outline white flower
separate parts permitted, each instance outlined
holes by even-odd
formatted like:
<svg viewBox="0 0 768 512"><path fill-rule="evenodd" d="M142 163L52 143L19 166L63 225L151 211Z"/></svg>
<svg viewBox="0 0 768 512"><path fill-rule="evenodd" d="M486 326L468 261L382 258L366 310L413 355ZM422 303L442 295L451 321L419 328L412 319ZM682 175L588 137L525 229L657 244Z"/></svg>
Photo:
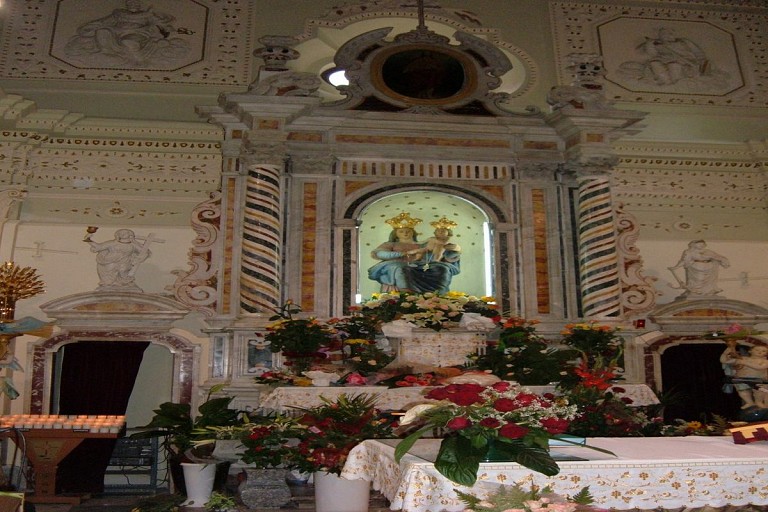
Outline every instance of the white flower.
<svg viewBox="0 0 768 512"><path fill-rule="evenodd" d="M405 414L400 421L400 425L404 425L411 424L419 418L422 413L432 408L437 406L439 404L419 404L407 410Z"/></svg>

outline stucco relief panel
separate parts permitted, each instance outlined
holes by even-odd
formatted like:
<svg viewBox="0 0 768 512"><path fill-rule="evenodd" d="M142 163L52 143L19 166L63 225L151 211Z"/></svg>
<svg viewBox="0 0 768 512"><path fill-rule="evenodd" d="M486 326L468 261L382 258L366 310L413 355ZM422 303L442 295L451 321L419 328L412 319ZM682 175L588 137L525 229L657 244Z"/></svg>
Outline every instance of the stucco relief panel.
<svg viewBox="0 0 768 512"><path fill-rule="evenodd" d="M557 67L561 84L573 81L567 68L569 53L597 53L603 56L606 73L605 95L613 100L652 103L764 107L768 106L768 71L757 60L768 40L764 28L768 20L765 14L746 9L736 10L681 8L667 7L661 4L645 7L567 2L552 2L552 23L556 45Z"/></svg>
<svg viewBox="0 0 768 512"><path fill-rule="evenodd" d="M8 78L41 79L94 80L204 84L247 85L253 60L249 54L248 39L253 8L248 0L221 2L214 0L16 0L8 4L6 39L10 44L2 49L0 64Z"/></svg>

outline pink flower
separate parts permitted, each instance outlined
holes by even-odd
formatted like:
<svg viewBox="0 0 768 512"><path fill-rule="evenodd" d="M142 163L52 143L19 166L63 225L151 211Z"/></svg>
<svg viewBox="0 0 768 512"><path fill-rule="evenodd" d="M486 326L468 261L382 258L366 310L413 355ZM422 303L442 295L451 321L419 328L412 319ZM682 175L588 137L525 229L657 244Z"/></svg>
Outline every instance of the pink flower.
<svg viewBox="0 0 768 512"><path fill-rule="evenodd" d="M347 384L355 386L365 385L367 382L366 378L358 373L352 373L347 376L346 381Z"/></svg>

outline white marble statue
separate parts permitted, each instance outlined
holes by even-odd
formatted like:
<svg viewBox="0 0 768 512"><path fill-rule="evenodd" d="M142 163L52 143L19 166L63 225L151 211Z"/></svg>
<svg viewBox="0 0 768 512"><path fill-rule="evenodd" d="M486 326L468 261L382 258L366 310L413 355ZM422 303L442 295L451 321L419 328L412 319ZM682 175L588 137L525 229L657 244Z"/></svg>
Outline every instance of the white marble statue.
<svg viewBox="0 0 768 512"><path fill-rule="evenodd" d="M83 240L90 245L91 252L97 253L96 259L99 278L99 285L97 290L113 290L142 291L135 283L135 273L140 264L150 257L149 244L153 241L161 241L154 239L151 234L141 242L137 239L133 231L129 229L118 229L113 240L102 242L94 242L91 238L96 229L90 228L88 233Z"/></svg>
<svg viewBox="0 0 768 512"><path fill-rule="evenodd" d="M705 240L695 240L688 243L688 248L683 253L675 266L669 268L681 288L686 291L679 297L689 298L715 295L722 291L718 286L719 267L726 268L730 266L729 259L707 248ZM680 278L675 271L683 267L685 274L685 279Z"/></svg>

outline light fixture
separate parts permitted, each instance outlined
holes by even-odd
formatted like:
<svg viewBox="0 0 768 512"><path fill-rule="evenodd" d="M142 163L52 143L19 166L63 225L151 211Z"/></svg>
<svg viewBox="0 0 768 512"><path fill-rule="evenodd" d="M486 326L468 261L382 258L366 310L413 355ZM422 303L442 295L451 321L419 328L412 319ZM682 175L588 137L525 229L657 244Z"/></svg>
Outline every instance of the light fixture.
<svg viewBox="0 0 768 512"><path fill-rule="evenodd" d="M21 299L28 298L44 292L44 286L35 269L28 267L21 268L12 262L9 261L0 266L0 361L4 358L8 351L8 345L13 338L23 334L30 334L48 324L32 318L25 318L18 322L14 320L16 302Z"/></svg>
<svg viewBox="0 0 768 512"><path fill-rule="evenodd" d="M326 70L321 73L321 78L326 82L330 84L335 87L350 85L345 73L345 70L339 67L335 66Z"/></svg>

